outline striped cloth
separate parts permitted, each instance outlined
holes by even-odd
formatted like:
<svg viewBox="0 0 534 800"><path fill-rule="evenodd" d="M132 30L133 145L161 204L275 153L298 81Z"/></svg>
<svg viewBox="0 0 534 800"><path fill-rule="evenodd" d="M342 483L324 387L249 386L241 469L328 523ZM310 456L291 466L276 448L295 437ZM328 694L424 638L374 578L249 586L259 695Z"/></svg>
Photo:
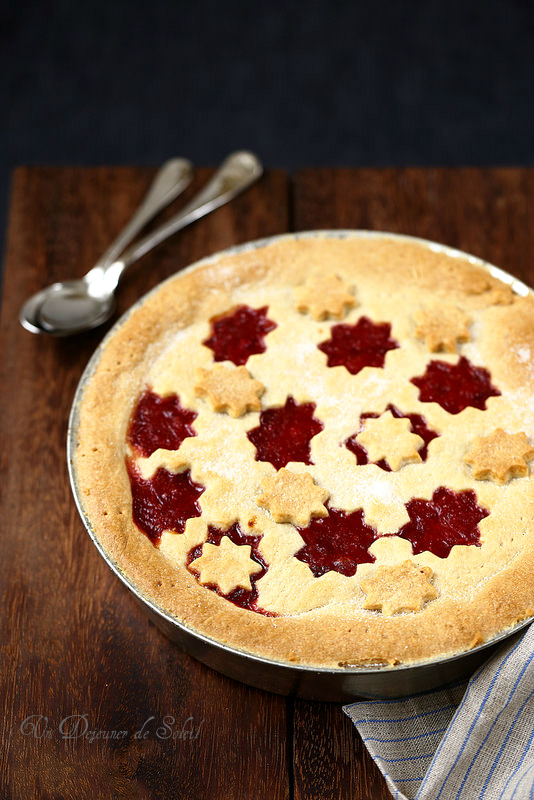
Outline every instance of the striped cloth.
<svg viewBox="0 0 534 800"><path fill-rule="evenodd" d="M394 797L405 800L534 800L534 624L525 633L517 634L495 653L492 658L477 671L469 681L455 684L444 689L396 700L358 702L344 707L344 711L352 719L368 750L382 772Z"/></svg>

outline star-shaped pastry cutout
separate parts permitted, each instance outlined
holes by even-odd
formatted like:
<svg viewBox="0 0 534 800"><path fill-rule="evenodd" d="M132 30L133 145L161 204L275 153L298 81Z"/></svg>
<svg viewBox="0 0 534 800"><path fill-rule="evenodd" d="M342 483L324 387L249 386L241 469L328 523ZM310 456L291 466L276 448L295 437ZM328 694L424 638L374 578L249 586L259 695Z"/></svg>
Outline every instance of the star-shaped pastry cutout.
<svg viewBox="0 0 534 800"><path fill-rule="evenodd" d="M511 287L505 284L501 284L498 281L497 284L490 286L484 297L489 305L508 305L512 303L514 299L514 293Z"/></svg>
<svg viewBox="0 0 534 800"><path fill-rule="evenodd" d="M470 337L469 330L469 317L459 308L452 306L434 306L419 310L413 315L417 326L415 332L416 337L424 340L430 352L438 352L442 351L455 353L457 343L468 341Z"/></svg>
<svg viewBox="0 0 534 800"><path fill-rule="evenodd" d="M295 473L285 468L281 468L274 477L265 477L261 483L265 493L257 498L257 504L262 507L267 508L276 522L290 522L298 526L304 527L308 525L312 517L326 517L328 512L324 504L329 496L329 491L315 484L310 473Z"/></svg>
<svg viewBox="0 0 534 800"><path fill-rule="evenodd" d="M502 484L516 477L523 477L528 475L528 461L534 458L534 447L530 446L526 433L508 434L499 427L489 436L475 438L470 452L464 457L464 461L472 467L473 476L477 480L490 479Z"/></svg>
<svg viewBox="0 0 534 800"><path fill-rule="evenodd" d="M260 381L253 379L245 366L214 365L211 370L200 368L198 372L198 379L194 389L197 396L207 396L214 410L218 412L226 412L233 417L238 417L251 410L260 410L261 404L259 398L266 388Z"/></svg>
<svg viewBox="0 0 534 800"><path fill-rule="evenodd" d="M312 464L310 448L311 439L324 429L322 422L314 416L316 405L312 403L298 403L289 395L284 406L269 408L261 412L258 426L247 432L247 436L256 449L256 460L270 462L277 470L285 466L292 461L298 461L308 464Z"/></svg>
<svg viewBox="0 0 534 800"><path fill-rule="evenodd" d="M356 437L357 443L365 448L370 462L377 462L384 458L392 471L397 471L404 465L411 462L421 462L421 457L418 451L424 446L424 439L411 431L411 421L407 418L395 418L389 409L377 418L368 418L364 420L363 429Z"/></svg>
<svg viewBox="0 0 534 800"><path fill-rule="evenodd" d="M378 566L371 575L360 580L360 586L365 593L364 608L370 610L381 610L383 615L390 615L403 611L419 611L427 601L435 599L439 593L431 582L433 572L431 568L418 566L413 562L409 560L393 566Z"/></svg>
<svg viewBox="0 0 534 800"><path fill-rule="evenodd" d="M190 568L198 572L201 584L216 584L223 594L228 594L236 588L241 587L250 591L252 587L250 577L262 571L262 566L251 558L251 545L235 545L228 536L223 536L219 545L206 542L202 549L202 555L190 563Z"/></svg>
<svg viewBox="0 0 534 800"><path fill-rule="evenodd" d="M211 335L201 343L213 350L213 357L216 362L230 360L237 366L245 364L251 355L265 352L266 346L264 339L266 335L277 327L276 323L267 317L268 306L256 309L246 305L242 305L233 308L211 319Z"/></svg>
<svg viewBox="0 0 534 800"><path fill-rule="evenodd" d="M419 401L424 402L438 402L449 414L458 414L469 406L483 410L486 410L486 401L491 397L498 396L502 393L492 384L490 371L483 367L474 365L465 356L461 356L456 364L434 359L428 363L424 374L410 379L412 383L419 388Z"/></svg>
<svg viewBox="0 0 534 800"><path fill-rule="evenodd" d="M514 294L510 286L498 279L489 276L477 267L468 265L464 263L460 265L451 263L445 267L440 282L442 290L462 293L467 296L470 308L482 308L493 304L502 305L507 305L513 302Z"/></svg>
<svg viewBox="0 0 534 800"><path fill-rule="evenodd" d="M350 292L347 284L336 275L329 274L322 276L314 276L309 279L306 284L295 288L296 307L299 312L309 312L313 318L319 321L330 317L341 318L347 309L354 306L356 302L354 295Z"/></svg>

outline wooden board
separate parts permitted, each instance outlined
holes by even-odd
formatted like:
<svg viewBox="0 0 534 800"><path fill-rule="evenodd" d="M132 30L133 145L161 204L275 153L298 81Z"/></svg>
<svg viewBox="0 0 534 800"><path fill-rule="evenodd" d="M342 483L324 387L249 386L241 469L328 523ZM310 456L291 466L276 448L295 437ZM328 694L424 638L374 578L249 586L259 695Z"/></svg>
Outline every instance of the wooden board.
<svg viewBox="0 0 534 800"><path fill-rule="evenodd" d="M0 337L0 380L2 384L0 514L0 587L2 622L0 629L0 705L1 711L0 792L1 798L195 798L386 800L390 795L381 776L340 706L283 698L240 685L200 665L171 645L151 623L97 554L78 517L69 488L65 456L66 422L77 380L106 329L64 340L30 336L17 322L18 310L27 296L53 280L82 275L93 264L132 213L147 186L153 170L124 168L21 168L14 174L8 235ZM301 170L291 181L282 171L271 171L246 194L168 241L130 270L119 290L119 312L181 266L232 244L293 229L363 227L412 233L456 245L497 263L534 284L534 173L530 170L362 170ZM186 200L212 172L200 170Z"/></svg>

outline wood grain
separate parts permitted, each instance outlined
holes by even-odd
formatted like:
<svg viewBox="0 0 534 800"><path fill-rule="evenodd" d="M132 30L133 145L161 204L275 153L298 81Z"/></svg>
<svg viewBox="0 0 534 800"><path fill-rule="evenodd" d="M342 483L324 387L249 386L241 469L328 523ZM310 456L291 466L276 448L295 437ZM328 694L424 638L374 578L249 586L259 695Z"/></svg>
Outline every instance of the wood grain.
<svg viewBox="0 0 534 800"><path fill-rule="evenodd" d="M533 283L534 229L532 223L534 207L534 168L427 168L363 169L316 169L302 170L295 175L293 223L296 230L319 228L356 228L397 232L426 238L465 250L508 270L527 282Z"/></svg>
<svg viewBox="0 0 534 800"><path fill-rule="evenodd" d="M52 280L85 273L129 217L151 178L151 170L121 169L21 169L15 174L8 239L1 333L3 412L0 416L2 529L0 583L4 621L1 627L2 739L0 754L2 798L169 798L288 797L289 775L286 740L286 700L232 682L186 657L163 637L100 558L82 526L70 496L65 459L66 422L75 387L82 370L103 331L63 341L33 336L22 330L15 317L25 297ZM133 269L119 292L120 311L174 270L230 244L287 230L287 180L282 172L272 172L245 195L175 237ZM126 738L90 741L88 736L63 740L60 729L61 721L73 715L81 716L78 730L70 720L70 733L88 730L127 731ZM22 735L20 725L29 715L43 715L35 735ZM165 737L184 728L198 733L197 740ZM190 195L210 174L201 170ZM146 739L134 737L148 719Z"/></svg>
<svg viewBox="0 0 534 800"><path fill-rule="evenodd" d="M154 171L148 169L102 168L22 168L14 175L0 333L0 378L3 402L0 424L1 507L0 588L3 621L0 630L0 796L14 800L38 798L165 798L329 800L386 800L390 795L380 774L340 706L282 698L249 688L223 677L185 656L159 633L97 554L79 520L69 489L64 450L68 412L79 376L106 329L60 341L29 335L16 322L23 299L52 280L83 275L131 215ZM534 284L534 170L515 169L466 169L304 170L295 175L292 187L283 171L271 171L245 195L160 246L127 274L119 292L119 312L180 267L229 245L290 229L360 227L405 232L468 249ZM86 735L64 740L59 729L62 720L75 715ZM90 740L90 730L127 731L123 738ZM33 734L21 732L21 723L32 714L42 717ZM212 173L201 169L184 200Z"/></svg>

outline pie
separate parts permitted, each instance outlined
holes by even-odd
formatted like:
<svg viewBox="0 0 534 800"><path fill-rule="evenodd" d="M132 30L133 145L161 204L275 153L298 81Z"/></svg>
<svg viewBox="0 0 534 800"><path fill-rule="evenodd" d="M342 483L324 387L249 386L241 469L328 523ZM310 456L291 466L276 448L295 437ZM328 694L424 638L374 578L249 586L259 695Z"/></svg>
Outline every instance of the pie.
<svg viewBox="0 0 534 800"><path fill-rule="evenodd" d="M78 392L74 482L83 514L107 556L143 595L188 628L237 649L281 662L326 667L413 664L463 652L504 632L534 615L534 297L524 285L467 255L409 237L352 232L324 232L279 237L240 247L201 262L158 286L112 329L94 357Z"/></svg>

